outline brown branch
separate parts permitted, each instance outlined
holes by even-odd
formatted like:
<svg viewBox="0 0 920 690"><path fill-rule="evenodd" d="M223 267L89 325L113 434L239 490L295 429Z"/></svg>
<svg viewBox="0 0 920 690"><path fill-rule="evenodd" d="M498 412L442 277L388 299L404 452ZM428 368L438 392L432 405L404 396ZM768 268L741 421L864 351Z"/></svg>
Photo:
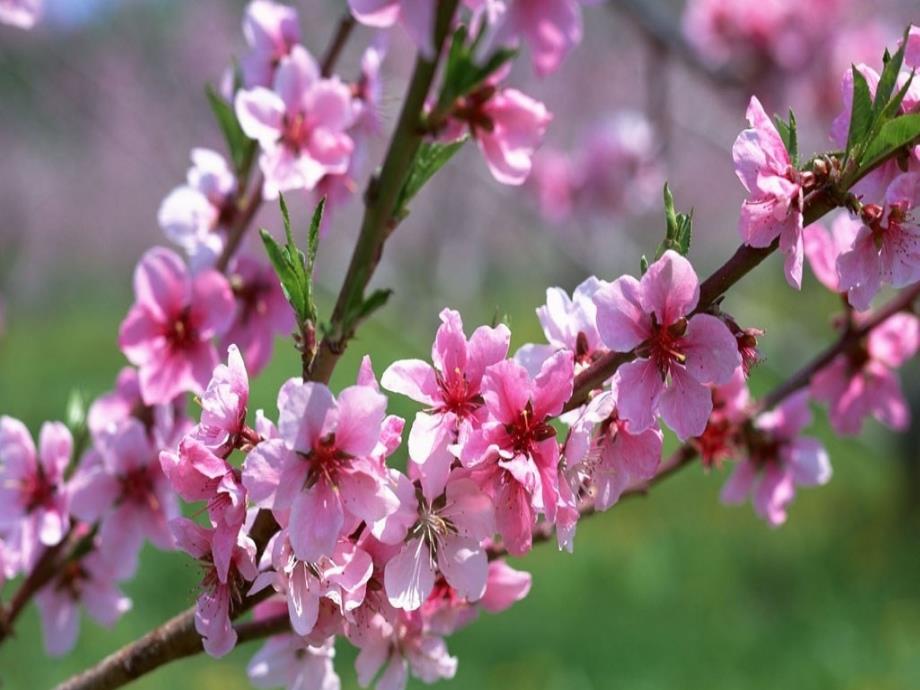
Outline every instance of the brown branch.
<svg viewBox="0 0 920 690"><path fill-rule="evenodd" d="M228 265L238 249L263 200L262 193L263 177L260 171L256 176L248 195L241 195L236 213L228 230L227 240L221 254L216 261L215 268L221 272L226 272Z"/></svg>
<svg viewBox="0 0 920 690"><path fill-rule="evenodd" d="M122 686L171 661L198 654L203 651L202 638L195 628L195 610L192 606L132 643L123 647L91 668L58 685L54 690L111 690ZM270 634L272 629L264 620L235 625L242 642ZM273 594L274 590L268 589L246 599L232 612L232 617L236 618Z"/></svg>
<svg viewBox="0 0 920 690"><path fill-rule="evenodd" d="M335 64L339 57L347 42L351 32L355 25L355 21L350 13L344 15L340 20L337 27L336 32L321 61L321 73L323 77L328 77L332 74Z"/></svg>
<svg viewBox="0 0 920 690"><path fill-rule="evenodd" d="M911 310L913 304L920 295L920 282L903 290L883 307L875 312L866 320L844 331L836 342L821 353L761 400L757 410L762 411L773 408L791 394L808 385L815 374L829 364L839 355L868 335L870 331L898 312Z"/></svg>
<svg viewBox="0 0 920 690"><path fill-rule="evenodd" d="M425 105L459 0L443 0L439 4L435 32L435 56L429 60L419 55L416 61L407 94L379 174L370 180L365 195L365 211L360 232L334 308L327 334L322 340L311 367L310 380L327 383L351 336L353 312L362 304L367 286L380 260L385 242L395 228L394 214L399 195L424 136L421 121Z"/></svg>

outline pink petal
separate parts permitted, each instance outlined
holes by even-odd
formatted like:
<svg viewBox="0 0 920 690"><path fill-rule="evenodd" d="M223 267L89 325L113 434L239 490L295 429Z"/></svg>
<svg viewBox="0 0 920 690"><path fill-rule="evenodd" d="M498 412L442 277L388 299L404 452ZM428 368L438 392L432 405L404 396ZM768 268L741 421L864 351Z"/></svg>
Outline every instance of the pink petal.
<svg viewBox="0 0 920 690"><path fill-rule="evenodd" d="M532 579L529 573L512 569L504 560L497 560L489 563L486 590L483 596L478 603L480 607L491 613L499 613L506 610L516 602L522 600L530 591Z"/></svg>
<svg viewBox="0 0 920 690"><path fill-rule="evenodd" d="M605 345L616 352L629 352L650 335L650 322L641 303L641 290L639 281L631 276L623 276L599 290L594 296L597 313L596 317L598 330Z"/></svg>
<svg viewBox="0 0 920 690"><path fill-rule="evenodd" d="M343 508L339 498L326 481L320 480L311 487L301 491L292 504L289 527L291 545L297 558L306 562L315 562L321 557L332 553L344 524Z"/></svg>
<svg viewBox="0 0 920 690"><path fill-rule="evenodd" d="M699 283L696 273L688 260L672 250L667 250L661 258L651 265L640 281L640 300L644 312L654 312L660 324L669 325L691 312L695 307L699 298Z"/></svg>
<svg viewBox="0 0 920 690"><path fill-rule="evenodd" d="M384 584L390 604L397 608L409 611L417 610L428 597L434 586L435 575L428 547L420 538L414 538L406 543L397 555L387 563L384 575Z"/></svg>
<svg viewBox="0 0 920 690"><path fill-rule="evenodd" d="M534 380L534 391L533 398L535 419L542 419L559 415L565 404L572 395L574 380L574 362L573 353L569 351L561 351L556 353L544 362L540 372Z"/></svg>
<svg viewBox="0 0 920 690"><path fill-rule="evenodd" d="M311 582L312 578L305 564L299 563L294 568L289 581L287 599L289 615L292 627L298 635L305 636L311 633L317 621L319 610L319 597L311 589ZM319 583L314 583L317 588Z"/></svg>
<svg viewBox="0 0 920 690"><path fill-rule="evenodd" d="M278 395L279 421L278 426L279 434L292 449L306 454L312 451L323 430L327 417L334 413L336 406L332 393L326 386L316 383L304 383L300 378L287 380L281 388Z"/></svg>
<svg viewBox="0 0 920 690"><path fill-rule="evenodd" d="M629 422L631 430L638 432L647 429L652 426L658 411L659 399L665 387L664 382L656 364L650 360L635 360L619 367L615 376L615 384L619 392L617 403L620 416Z"/></svg>
<svg viewBox="0 0 920 690"><path fill-rule="evenodd" d="M439 398L439 390L434 371L429 363L416 359L396 361L385 370L381 378L381 386L387 390L403 395L415 401L429 405L437 405Z"/></svg>
<svg viewBox="0 0 920 690"><path fill-rule="evenodd" d="M219 272L212 270L201 271L195 278L192 287L191 321L196 325L198 337L203 340L223 334L231 325L234 317L236 305L231 288L226 278Z"/></svg>
<svg viewBox="0 0 920 690"><path fill-rule="evenodd" d="M484 375L482 386L484 399L490 411L500 422L507 424L514 421L530 400L532 384L526 370L519 364L510 360L504 360L487 368Z"/></svg>
<svg viewBox="0 0 920 690"><path fill-rule="evenodd" d="M720 500L726 504L739 504L745 502L750 495L757 471L753 463L748 460L743 460L737 463L731 475L728 480L723 486L720 495Z"/></svg>
<svg viewBox="0 0 920 690"><path fill-rule="evenodd" d="M734 372L742 363L736 339L722 320L709 314L697 314L689 320L687 329L680 346L686 358L685 368L688 373L700 383L720 385L727 383L731 379Z"/></svg>
<svg viewBox="0 0 920 690"><path fill-rule="evenodd" d="M471 480L466 478L462 478L449 481L446 490L446 506L439 512L442 516L451 520L461 536L479 541L493 536L495 529L494 511L491 499Z"/></svg>
<svg viewBox="0 0 920 690"><path fill-rule="evenodd" d="M237 94L235 100L235 112L241 127L247 136L258 141L263 146L271 146L280 138L283 130L283 120L285 113L285 103L280 97L268 88L257 87L250 90L240 90Z"/></svg>
<svg viewBox="0 0 920 690"><path fill-rule="evenodd" d="M439 568L447 581L457 592L461 596L469 601L475 601L481 598L485 591L488 571L488 560L485 552L476 540L459 536L448 536L442 543L437 556Z"/></svg>
<svg viewBox="0 0 920 690"><path fill-rule="evenodd" d="M136 267L134 275L134 291L137 304L141 306L157 321L164 322L176 316L189 302L191 295L191 287L186 268L181 258L173 251L160 247L156 247L146 252Z"/></svg>
<svg viewBox="0 0 920 690"><path fill-rule="evenodd" d="M365 386L351 386L341 391L338 397L339 416L335 431L336 447L349 454L356 456L364 456L371 453L379 440L387 402L385 396Z"/></svg>
<svg viewBox="0 0 920 690"><path fill-rule="evenodd" d="M246 457L243 467L242 476L242 481L247 490L249 498L256 506L263 508L272 508L276 491L280 482L282 468L289 462L300 462L297 458L292 457L282 440L274 439L259 443Z"/></svg>
<svg viewBox="0 0 920 690"><path fill-rule="evenodd" d="M669 427L674 430L680 440L684 441L689 438L703 435L712 409L711 391L706 386L698 382L679 365L671 368L671 381L661 398L660 405L662 418Z"/></svg>

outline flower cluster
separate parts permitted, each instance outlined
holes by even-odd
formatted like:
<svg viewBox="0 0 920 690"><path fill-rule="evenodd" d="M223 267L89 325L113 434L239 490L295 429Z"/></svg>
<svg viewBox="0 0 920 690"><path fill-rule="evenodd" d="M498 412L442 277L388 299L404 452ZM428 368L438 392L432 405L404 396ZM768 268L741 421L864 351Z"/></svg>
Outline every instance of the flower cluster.
<svg viewBox="0 0 920 690"><path fill-rule="evenodd" d="M909 416L895 371L920 350L920 323L906 300L874 314L863 313L883 286L920 288L920 227L914 217L920 186L916 136L891 150L890 161L862 172L856 192L838 187L844 166L833 154L799 164L792 122L775 125L754 97L733 150L736 171L748 194L739 214L742 239L750 247L783 251L787 281L800 288L806 255L821 283L848 300L838 347L760 406L746 386L763 331L741 327L688 260L690 218L667 203L667 237L639 277L588 278L571 293L552 287L537 314L547 342L522 344L513 354L507 325L478 326L468 337L458 311L443 309L428 361L404 358L388 365L379 380L365 355L352 385L334 393L313 358L317 327L311 282L297 295L286 269L301 276L312 268L318 232L312 234L309 260L290 243L265 263L238 252L241 236L260 202L293 190L326 195L351 188L363 139L376 131L383 52L379 39L364 53L360 80L347 84L302 46L296 10L269 0L254 0L247 8L243 32L249 49L218 110L251 139L226 160L215 151L194 148L187 182L166 197L158 215L165 234L188 255L157 247L144 254L133 275L134 302L120 327L118 343L130 365L90 408L80 435L60 422L45 423L36 442L22 421L0 416L0 582L23 574L28 584L42 576L37 597L49 654L63 654L75 645L81 604L96 621L111 626L131 605L118 586L137 572L142 544L188 553L203 569L193 623L208 655L222 658L239 642L234 619L252 608L255 621L285 624L251 660L248 673L256 687L340 688L333 660L337 638L357 648L356 673L362 687L402 690L410 675L429 683L457 673L445 639L484 612L501 612L528 595L532 578L503 561L554 537L560 548L572 551L578 520L654 483L697 453L708 470L737 459L721 494L725 503L752 501L756 513L773 527L784 523L797 487L823 485L832 477L828 454L818 440L801 434L811 422L810 399L828 404L831 425L840 435L858 433L869 415L892 428L905 428ZM413 144L470 133L500 183L522 184L551 116L542 104L502 84L509 70L500 65L455 98L420 101ZM467 0L463 5L479 42L527 43L537 72L551 73L580 38L580 0ZM426 60L436 59L435 2L349 0L356 20L380 28L405 25ZM270 361L274 335L295 329L303 374L279 386L276 416L250 407L250 380ZM920 30L906 36L901 113L915 113L920 99L907 81L920 62ZM805 228L809 196L819 190L850 212L824 227ZM592 179L623 159L642 164L642 151L623 152L627 137L620 136L592 162L577 163ZM598 184L571 177L567 189L542 187L548 197L602 197L621 180ZM420 404L411 423L387 412L390 393ZM661 463L666 432L684 444L674 460ZM379 230L390 233L404 208L391 207ZM862 66L868 84L882 92L883 78ZM201 411L195 423L185 413L190 393ZM449 49L455 59L469 47L458 43ZM324 331L352 331L356 320ZM407 463L398 462L405 434Z"/></svg>

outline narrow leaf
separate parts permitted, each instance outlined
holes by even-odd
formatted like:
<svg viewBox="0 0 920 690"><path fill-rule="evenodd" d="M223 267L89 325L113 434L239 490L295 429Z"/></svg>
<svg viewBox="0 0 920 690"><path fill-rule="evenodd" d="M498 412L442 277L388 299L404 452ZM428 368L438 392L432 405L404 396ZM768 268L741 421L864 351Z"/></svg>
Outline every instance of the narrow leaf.
<svg viewBox="0 0 920 690"><path fill-rule="evenodd" d="M469 137L464 137L456 141L445 144L441 143L423 143L416 154L412 167L400 193L395 214L398 218L405 215L408 204L424 186L456 153L463 145Z"/></svg>
<svg viewBox="0 0 920 690"><path fill-rule="evenodd" d="M860 169L872 168L882 160L892 155L899 149L915 142L920 136L920 112L897 117L884 123L872 140L868 142L860 161Z"/></svg>
<svg viewBox="0 0 920 690"><path fill-rule="evenodd" d="M852 108L848 134L846 152L849 153L864 143L864 139L872 124L872 102L869 87L865 78L855 65L852 67L853 83L853 89Z"/></svg>
<svg viewBox="0 0 920 690"><path fill-rule="evenodd" d="M238 175L244 174L254 155L256 143L245 135L230 104L223 99L209 84L206 88L206 95L213 113L223 134L231 160Z"/></svg>

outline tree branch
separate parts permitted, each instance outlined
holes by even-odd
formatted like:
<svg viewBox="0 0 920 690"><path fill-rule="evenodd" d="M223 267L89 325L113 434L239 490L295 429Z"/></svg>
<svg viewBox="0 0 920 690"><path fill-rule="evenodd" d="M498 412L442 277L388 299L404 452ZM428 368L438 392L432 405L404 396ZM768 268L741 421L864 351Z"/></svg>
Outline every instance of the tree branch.
<svg viewBox="0 0 920 690"><path fill-rule="evenodd" d="M442 0L438 5L438 14L435 33L435 56L429 60L421 56L417 58L404 103L379 175L372 178L365 193L366 205L360 233L334 308L328 332L321 342L311 368L310 380L327 383L351 336L352 324L348 323L352 312L363 302L365 290L380 260L384 243L395 228L394 213L399 193L411 169L412 163L424 137L421 120L426 102L457 5L459 0Z"/></svg>

